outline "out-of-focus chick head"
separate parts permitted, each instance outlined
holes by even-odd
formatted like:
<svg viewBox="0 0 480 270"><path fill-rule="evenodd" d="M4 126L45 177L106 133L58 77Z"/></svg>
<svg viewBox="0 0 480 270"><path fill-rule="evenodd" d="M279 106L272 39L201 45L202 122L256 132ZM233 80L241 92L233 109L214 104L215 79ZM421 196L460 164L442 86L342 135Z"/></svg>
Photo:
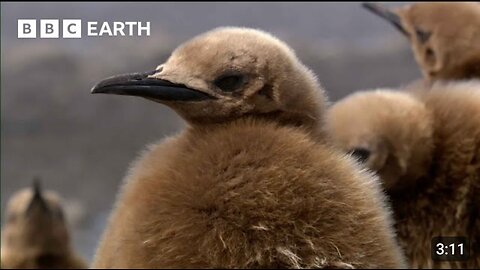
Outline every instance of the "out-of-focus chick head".
<svg viewBox="0 0 480 270"><path fill-rule="evenodd" d="M51 191L43 191L40 189L39 182L35 181L33 187L20 190L14 194L8 202L6 214L6 221L2 231L2 248L7 248L12 251L20 251L26 253L48 252L50 254L55 254L59 252L65 252L69 250L69 236L59 196Z"/></svg>
<svg viewBox="0 0 480 270"><path fill-rule="evenodd" d="M397 92L388 90L378 90L355 93L334 104L328 111L326 121L328 134L336 145L379 174L387 190L398 190L410 186L412 182L423 174L430 161L432 146L433 125L430 113L422 103L406 93Z"/></svg>
<svg viewBox="0 0 480 270"><path fill-rule="evenodd" d="M91 93L104 93L142 96L170 106L189 122L193 124L219 123L245 116L255 116L273 119L289 124L314 126L321 122L325 100L324 94L313 73L300 62L294 53L286 44L269 34L262 31L246 28L222 27L197 36L175 49L167 61L158 66L156 70L136 78L136 82L122 77L114 77L101 82L94 87Z"/></svg>
<svg viewBox="0 0 480 270"><path fill-rule="evenodd" d="M417 3L390 10L377 4L367 3L365 7L389 21L409 39L417 62L420 66L424 77L430 80L466 79L480 77L480 3L474 2L428 2L424 3Z"/></svg>

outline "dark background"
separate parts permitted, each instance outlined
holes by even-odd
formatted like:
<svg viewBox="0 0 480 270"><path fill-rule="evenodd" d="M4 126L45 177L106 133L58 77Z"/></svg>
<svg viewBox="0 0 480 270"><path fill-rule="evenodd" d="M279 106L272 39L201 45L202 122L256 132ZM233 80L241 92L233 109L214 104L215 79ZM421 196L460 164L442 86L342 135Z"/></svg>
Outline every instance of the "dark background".
<svg viewBox="0 0 480 270"><path fill-rule="evenodd" d="M150 70L163 62L175 46L195 35L219 26L244 26L258 28L268 31L290 44L304 63L314 70L333 102L356 90L399 86L421 77L407 42L393 27L361 8L359 3L159 3L53 3L1 3L1 201L2 217L9 196L18 189L30 185L34 176L41 177L44 187L58 192L63 196L74 236L74 244L85 258L91 259L111 208L120 183L130 163L147 144L178 132L184 125L180 118L167 108L155 103L135 98L90 95L90 88L102 78L119 73ZM84 24L88 21L151 21L151 37L84 37L80 39L17 39L17 19L82 19ZM389 6L398 6L404 3L396 3Z"/></svg>

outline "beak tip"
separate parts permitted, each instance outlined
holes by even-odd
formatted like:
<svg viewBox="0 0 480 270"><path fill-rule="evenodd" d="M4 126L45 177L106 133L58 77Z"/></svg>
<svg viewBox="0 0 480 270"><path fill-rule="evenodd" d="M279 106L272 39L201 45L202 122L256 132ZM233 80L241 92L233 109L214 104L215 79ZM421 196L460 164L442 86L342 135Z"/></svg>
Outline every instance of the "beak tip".
<svg viewBox="0 0 480 270"><path fill-rule="evenodd" d="M372 5L371 2L362 2L361 5L362 7L367 8Z"/></svg>
<svg viewBox="0 0 480 270"><path fill-rule="evenodd" d="M27 213L30 213L34 208L41 207L41 209L45 210L49 210L48 204L43 196L41 187L41 183L40 178L36 177L33 179L32 188L32 194L33 192L32 198L27 208Z"/></svg>
<svg viewBox="0 0 480 270"><path fill-rule="evenodd" d="M32 182L32 187L34 191L34 193L40 193L41 191L41 186L40 179L37 177L35 177Z"/></svg>
<svg viewBox="0 0 480 270"><path fill-rule="evenodd" d="M90 93L92 94L96 94L101 93L101 87L97 84L95 85L90 89Z"/></svg>
<svg viewBox="0 0 480 270"><path fill-rule="evenodd" d="M381 9L378 4L377 4L370 2L364 2L360 4L362 5L361 6L366 9L374 13L378 14L379 10Z"/></svg>

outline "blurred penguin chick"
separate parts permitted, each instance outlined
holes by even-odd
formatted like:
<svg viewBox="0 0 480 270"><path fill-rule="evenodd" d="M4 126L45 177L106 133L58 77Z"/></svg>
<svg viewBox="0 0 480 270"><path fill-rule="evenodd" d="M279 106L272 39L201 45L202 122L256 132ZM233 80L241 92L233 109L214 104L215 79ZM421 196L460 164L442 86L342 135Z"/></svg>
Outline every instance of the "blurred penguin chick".
<svg viewBox="0 0 480 270"><path fill-rule="evenodd" d="M414 89L410 93L382 90L356 93L334 104L327 114L327 131L339 147L350 153L380 176L392 201L399 240L412 268L451 267L463 267L478 268L480 264L479 242L480 180L480 81L467 81L463 82L434 83L431 89ZM474 256L467 262L435 262L431 260L430 249L430 240L436 236L467 236L472 242Z"/></svg>
<svg viewBox="0 0 480 270"><path fill-rule="evenodd" d="M343 151L347 152L379 174L385 187L390 190L395 189L400 189L411 184L409 182L422 176L429 165L433 150L433 121L431 113L424 104L409 94L383 89L374 91L355 93L334 104L327 113L327 128L332 138Z"/></svg>
<svg viewBox="0 0 480 270"><path fill-rule="evenodd" d="M426 3L417 3L391 10L377 4L367 3L363 5L373 12L389 21L409 39L416 60L425 78L430 81L437 80L452 80L476 78L480 78L480 3L474 2L431 2Z"/></svg>
<svg viewBox="0 0 480 270"><path fill-rule="evenodd" d="M403 259L390 226L389 212L375 177L362 171L349 159L335 149L322 143L325 97L313 74L299 60L287 45L264 31L241 28L219 28L196 37L177 48L168 60L151 73L126 75L111 78L97 84L91 92L140 96L170 106L190 124L185 131L150 147L132 167L95 256L93 267L190 268L392 268L404 266Z"/></svg>
<svg viewBox="0 0 480 270"><path fill-rule="evenodd" d="M58 195L50 191L41 192L39 182L35 180L34 187L21 190L14 194L8 203L6 215L6 222L2 230L1 249L1 268L28 268L32 269L39 268L86 268L87 264L74 254L70 242L70 238L60 201Z"/></svg>

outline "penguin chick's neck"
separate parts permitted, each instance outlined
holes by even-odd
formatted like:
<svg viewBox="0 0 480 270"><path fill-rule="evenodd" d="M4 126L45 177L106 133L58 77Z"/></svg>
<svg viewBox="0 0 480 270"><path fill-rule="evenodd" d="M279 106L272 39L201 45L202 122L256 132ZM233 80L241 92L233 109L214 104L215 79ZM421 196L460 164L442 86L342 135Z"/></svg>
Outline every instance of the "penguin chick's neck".
<svg viewBox="0 0 480 270"><path fill-rule="evenodd" d="M253 112L247 113L241 116L234 118L225 117L224 119L218 118L211 119L203 117L186 120L192 128L214 128L228 125L243 121L253 121L257 120L276 124L280 126L295 127L300 128L315 138L322 139L324 138L324 131L322 127L323 118L321 118L320 114L310 115L303 115L290 113L286 113L279 110L263 113Z"/></svg>

